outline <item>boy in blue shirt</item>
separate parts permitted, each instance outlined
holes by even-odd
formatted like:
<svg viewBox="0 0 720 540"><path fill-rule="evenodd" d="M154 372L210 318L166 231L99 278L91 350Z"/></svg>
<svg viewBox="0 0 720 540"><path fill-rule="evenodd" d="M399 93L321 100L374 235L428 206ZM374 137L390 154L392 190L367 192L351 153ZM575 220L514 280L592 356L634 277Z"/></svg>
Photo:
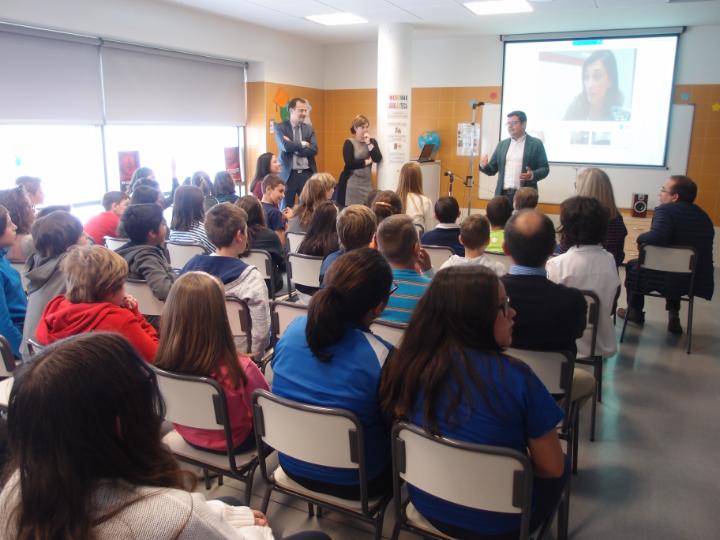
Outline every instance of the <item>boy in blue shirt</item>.
<svg viewBox="0 0 720 540"><path fill-rule="evenodd" d="M280 211L279 206L285 195L285 183L283 179L276 175L267 175L262 182L263 196L261 201L265 215L267 227L278 235L282 245L285 246L285 234L287 222L293 215L292 209L288 207Z"/></svg>
<svg viewBox="0 0 720 540"><path fill-rule="evenodd" d="M421 298L431 281L431 264L429 256L426 251L421 248L416 229L411 218L404 214L398 214L389 217L382 221L377 231L376 238L379 250L389 263L392 269L394 282L394 288L387 305L380 318L386 320L403 323L408 323L417 302Z"/></svg>
<svg viewBox="0 0 720 540"><path fill-rule="evenodd" d="M435 204L434 209L438 225L432 230L425 232L422 237L422 244L429 246L443 246L451 248L456 256L465 257L465 249L463 245L459 240L460 227L457 223L460 213L459 204L455 198L449 196L447 197L440 197Z"/></svg>

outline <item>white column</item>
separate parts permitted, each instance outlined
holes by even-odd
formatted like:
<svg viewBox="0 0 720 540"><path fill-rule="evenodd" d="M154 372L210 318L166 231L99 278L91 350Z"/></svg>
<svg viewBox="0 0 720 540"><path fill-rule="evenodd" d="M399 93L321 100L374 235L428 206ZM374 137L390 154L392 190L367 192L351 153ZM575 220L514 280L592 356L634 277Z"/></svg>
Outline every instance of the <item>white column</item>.
<svg viewBox="0 0 720 540"><path fill-rule="evenodd" d="M379 25L378 34L377 91L377 138L383 158L378 170L378 188L396 190L400 167L409 160L411 144L410 138L411 82L412 28L409 24L384 23Z"/></svg>

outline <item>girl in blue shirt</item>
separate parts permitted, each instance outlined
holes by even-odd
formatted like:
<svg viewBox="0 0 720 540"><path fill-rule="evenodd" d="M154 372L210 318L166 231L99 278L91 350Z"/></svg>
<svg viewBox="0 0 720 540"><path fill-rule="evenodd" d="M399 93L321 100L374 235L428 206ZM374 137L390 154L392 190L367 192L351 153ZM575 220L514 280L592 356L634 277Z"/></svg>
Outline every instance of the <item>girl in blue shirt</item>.
<svg viewBox="0 0 720 540"><path fill-rule="evenodd" d="M20 275L10 264L6 257L9 248L15 241L17 227L11 220L8 210L0 204L0 285L2 289L0 293L0 334L8 340L15 356L20 357L20 345L22 340L23 328L27 304L27 298L21 280Z"/></svg>
<svg viewBox="0 0 720 540"><path fill-rule="evenodd" d="M560 497L564 484L564 460L555 427L564 414L532 370L524 364L503 355L502 349L511 345L514 311L510 306L503 284L490 269L475 267L450 267L439 272L416 307L400 348L387 365L380 392L384 409L395 417L408 419L433 434L462 441L510 448L528 454L534 466L534 510L531 520L531 528L540 523L550 514ZM517 538L520 521L519 515L479 511L442 500L409 485L408 490L414 506L437 528L455 538Z"/></svg>
<svg viewBox="0 0 720 540"><path fill-rule="evenodd" d="M277 345L273 362L273 393L306 404L345 409L357 415L363 427L369 498L391 492L390 440L389 424L381 412L378 400L378 389L382 367L392 348L390 344L369 332L368 326L383 310L390 294L392 273L389 265L377 251L369 248L359 248L339 257L325 276L325 287L312 296L307 317L297 318L287 329ZM360 499L358 471L354 469L333 468L311 464L280 454L279 462L286 474L304 487L348 499Z"/></svg>

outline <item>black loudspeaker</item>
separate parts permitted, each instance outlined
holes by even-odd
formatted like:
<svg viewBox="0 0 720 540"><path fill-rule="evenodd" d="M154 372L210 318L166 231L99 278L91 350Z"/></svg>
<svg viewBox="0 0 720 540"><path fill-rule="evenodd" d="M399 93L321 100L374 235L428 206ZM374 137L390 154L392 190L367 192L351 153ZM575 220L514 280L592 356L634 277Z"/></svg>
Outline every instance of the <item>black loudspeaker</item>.
<svg viewBox="0 0 720 540"><path fill-rule="evenodd" d="M634 193L632 197L632 204L631 208L633 217L646 217L648 205L648 194L640 193Z"/></svg>

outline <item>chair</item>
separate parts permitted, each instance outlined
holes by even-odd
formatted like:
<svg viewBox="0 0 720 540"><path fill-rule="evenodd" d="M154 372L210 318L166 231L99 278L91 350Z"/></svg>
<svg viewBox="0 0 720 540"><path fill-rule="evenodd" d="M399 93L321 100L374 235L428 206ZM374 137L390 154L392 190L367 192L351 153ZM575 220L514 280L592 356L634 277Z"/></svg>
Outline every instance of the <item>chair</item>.
<svg viewBox="0 0 720 540"><path fill-rule="evenodd" d="M0 388L0 409L8 409L10 395L14 381L13 373L17 366L11 346L5 337L0 334L0 356L2 360L0 363Z"/></svg>
<svg viewBox="0 0 720 540"><path fill-rule="evenodd" d="M491 260L499 262L504 266L506 274L508 272L512 263L511 259L508 255L498 253L490 252L485 252L485 255Z"/></svg>
<svg viewBox="0 0 720 540"><path fill-rule="evenodd" d="M244 300L233 297L225 297L225 304L231 331L235 342L241 344L241 352L251 354L252 352L252 322L248 305ZM242 345L243 341L245 345Z"/></svg>
<svg viewBox="0 0 720 540"><path fill-rule="evenodd" d="M445 246L423 245L421 246L429 255L432 267L435 271L439 270L443 263L449 259L454 253L451 248Z"/></svg>
<svg viewBox="0 0 720 540"><path fill-rule="evenodd" d="M233 448L231 427L225 395L219 383L211 378L193 376L171 373L150 365L157 378L158 386L165 405L165 419L172 423L199 429L224 430L228 449ZM223 475L235 478L245 483L245 504L249 506L252 490L253 475L258 464L256 449L240 454L229 453L224 455L198 449L188 444L175 429L163 437L163 441L178 460L214 471L220 475L219 484ZM206 488L210 488L206 476Z"/></svg>
<svg viewBox="0 0 720 540"><path fill-rule="evenodd" d="M392 344L396 348L398 348L403 338L405 330L407 329L407 324L400 323L392 321L388 321L377 319L370 325L370 331L380 337Z"/></svg>
<svg viewBox="0 0 720 540"><path fill-rule="evenodd" d="M264 250L259 250L251 249L248 254L241 258L246 264L255 266L259 271L265 281L269 283L270 299L273 300L276 295L275 285L276 281L275 268L270 253Z"/></svg>
<svg viewBox="0 0 720 540"><path fill-rule="evenodd" d="M146 316L157 316L161 315L164 304L164 302L156 298L146 281L131 278L127 278L125 285L125 289L126 293L131 295L137 300L139 312Z"/></svg>
<svg viewBox="0 0 720 540"><path fill-rule="evenodd" d="M696 251L693 247L677 246L663 247L659 246L641 245L638 259L637 278L633 284L626 280L628 295L632 294L637 290L645 290L642 283L648 278L643 275L643 270L670 273L689 276L689 285L688 292L680 297L680 300L688 302L687 343L687 354L691 353L692 335L692 323L694 303L694 285L697 261ZM627 317L625 317L619 342L623 343L627 322ZM648 292L643 295L664 298L664 294Z"/></svg>
<svg viewBox="0 0 720 540"><path fill-rule="evenodd" d="M35 340L28 338L27 343L28 353L32 356L36 355L43 351L47 347L44 345L42 345Z"/></svg>
<svg viewBox="0 0 720 540"><path fill-rule="evenodd" d="M287 232L285 235L289 252L290 253L296 253L299 247L305 236L305 233Z"/></svg>
<svg viewBox="0 0 720 540"><path fill-rule="evenodd" d="M567 452L572 470L576 470L577 453L578 449L575 428L577 424L577 412L576 408L569 398L572 393L572 387L575 359L569 351L537 351L522 349L510 348L505 351L507 355L522 361L530 367L551 394L557 398L563 397L560 402L565 414L562 423L559 427L559 436L567 443ZM563 501L564 508L561 509L558 527L559 531L558 536L560 540L567 538L567 529L569 513L570 479L568 481Z"/></svg>
<svg viewBox="0 0 720 540"><path fill-rule="evenodd" d="M308 306L303 304L284 301L273 301L271 304L271 328L273 339L273 346L276 344L291 322L296 318L307 314Z"/></svg>
<svg viewBox="0 0 720 540"><path fill-rule="evenodd" d="M288 291L292 291L293 287L301 286L300 292L309 297L320 288L320 271L324 257L318 256L313 256L295 253L289 253L287 260Z"/></svg>
<svg viewBox="0 0 720 540"><path fill-rule="evenodd" d="M314 505L335 510L343 514L371 523L375 528L375 539L380 540L385 510L390 499L389 495L372 499L368 499L364 447L363 427L354 413L344 410L306 405L280 397L260 389L253 392L253 408L255 432L262 476L268 484L260 510L266 513L273 490L307 500L310 510ZM280 465L270 474L266 464L267 449L265 445L293 458L318 465L358 470L360 482L360 500L354 501L335 497L306 488L290 479Z"/></svg>
<svg viewBox="0 0 720 540"><path fill-rule="evenodd" d="M170 264L173 269L177 270L181 270L187 263L191 259L196 255L201 255L205 253L204 248L198 244L174 242L168 241L166 244L170 259Z"/></svg>
<svg viewBox="0 0 720 540"><path fill-rule="evenodd" d="M583 290L582 292L587 304L586 328L582 339L589 335L591 344L589 357L583 358L576 358L576 363L579 363L593 366L593 372L596 382L596 386L592 402L590 440L595 441L596 414L597 402L602 402L602 381L603 357L595 354L600 312L600 301L597 295L592 291ZM574 462L575 472L578 463Z"/></svg>
<svg viewBox="0 0 720 540"><path fill-rule="evenodd" d="M117 237L105 236L104 238L105 246L109 249L113 251L117 250L119 248L123 245L129 242L129 238L123 238Z"/></svg>
<svg viewBox="0 0 720 540"><path fill-rule="evenodd" d="M437 529L415 509L409 498L404 501L401 486L403 480L409 484L433 496L458 505L479 510L516 514L520 514L521 522L519 539L528 539L532 502L533 468L527 456L512 449L458 441L430 435L421 428L404 422L394 424L392 435L393 469L393 481L395 497L396 522L391 539L397 539L401 530L418 533L423 536L445 540L452 538Z"/></svg>

